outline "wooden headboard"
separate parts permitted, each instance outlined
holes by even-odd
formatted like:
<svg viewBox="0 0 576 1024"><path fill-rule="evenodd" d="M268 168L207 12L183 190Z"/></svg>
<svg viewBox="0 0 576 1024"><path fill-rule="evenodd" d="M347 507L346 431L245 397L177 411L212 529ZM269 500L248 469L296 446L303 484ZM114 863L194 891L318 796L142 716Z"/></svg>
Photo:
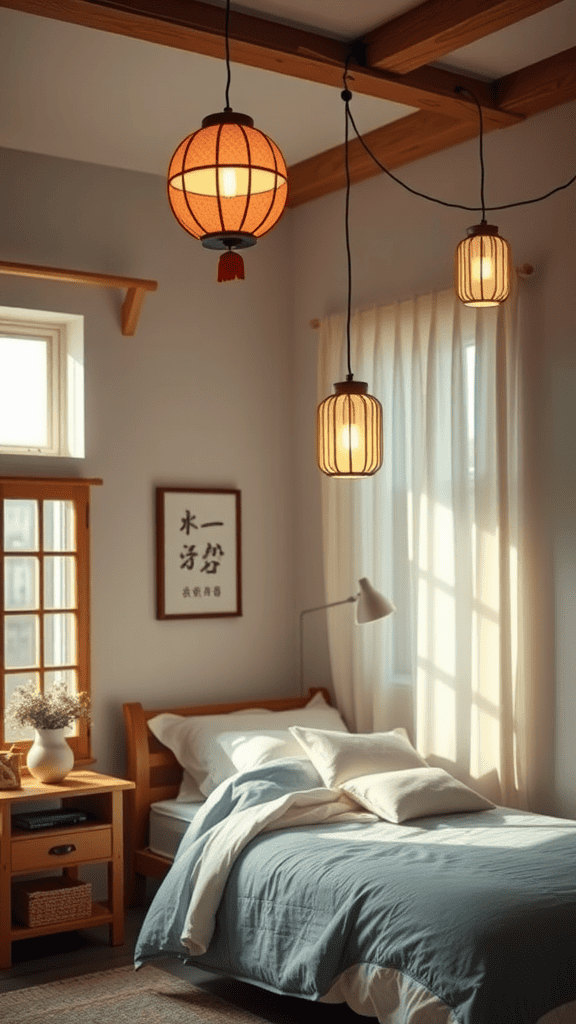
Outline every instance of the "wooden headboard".
<svg viewBox="0 0 576 1024"><path fill-rule="evenodd" d="M124 703L123 708L127 748L128 776L135 784L135 789L127 794L129 810L127 828L128 902L134 902L135 887L140 876L139 890L142 894L142 880L146 877L163 878L172 861L148 851L150 805L156 801L173 799L177 796L182 776L182 769L173 754L156 738L148 727L148 720L162 713L190 716L222 714L258 707L273 711L285 711L304 707L315 694L322 693L327 703L331 703L330 695L325 688L311 688L307 696L266 700L258 698L236 702L196 706L144 709L141 703Z"/></svg>

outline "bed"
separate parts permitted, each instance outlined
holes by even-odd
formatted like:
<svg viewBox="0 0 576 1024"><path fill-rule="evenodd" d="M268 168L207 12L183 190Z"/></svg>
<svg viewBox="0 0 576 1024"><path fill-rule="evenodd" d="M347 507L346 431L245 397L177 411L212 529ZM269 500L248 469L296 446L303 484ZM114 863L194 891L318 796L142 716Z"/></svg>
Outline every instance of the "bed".
<svg viewBox="0 0 576 1024"><path fill-rule="evenodd" d="M134 956L138 969L156 957L177 956L192 965L288 995L331 1003L347 1003L355 1012L387 1024L576 1024L576 822L478 803L445 813L410 814L396 821L378 812L393 780L396 811L406 799L404 778L438 781L408 741L386 733L404 750L413 750L405 767L384 765L385 788L374 790L375 773L344 781L323 771L322 744L337 752L330 765L337 772L359 740L372 758L370 739L319 725L301 725L311 703L308 698L145 711L140 704L124 705L130 776L136 783L128 832L132 843L130 892L140 896L146 876L163 880L146 914ZM254 744L259 732L245 733L242 715L255 707L299 717L289 731L302 749L299 756L265 757L226 774L194 804L179 799L184 785L182 764L152 731L164 715L169 724L231 715L220 745L230 754ZM170 817L180 820L179 833L168 839ZM311 691L312 700L328 703L328 694ZM151 806L157 815L151 833Z"/></svg>

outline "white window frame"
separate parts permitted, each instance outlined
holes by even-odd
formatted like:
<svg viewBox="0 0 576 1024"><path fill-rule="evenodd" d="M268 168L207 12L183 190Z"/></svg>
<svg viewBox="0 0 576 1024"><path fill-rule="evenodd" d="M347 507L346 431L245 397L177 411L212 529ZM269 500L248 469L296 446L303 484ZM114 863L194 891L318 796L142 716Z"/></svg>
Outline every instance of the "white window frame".
<svg viewBox="0 0 576 1024"><path fill-rule="evenodd" d="M3 336L46 340L48 344L47 378L47 394L48 444L39 448L28 445L5 445L0 442L0 454L84 458L84 353L83 349L84 317L78 315L0 306L0 332Z"/></svg>

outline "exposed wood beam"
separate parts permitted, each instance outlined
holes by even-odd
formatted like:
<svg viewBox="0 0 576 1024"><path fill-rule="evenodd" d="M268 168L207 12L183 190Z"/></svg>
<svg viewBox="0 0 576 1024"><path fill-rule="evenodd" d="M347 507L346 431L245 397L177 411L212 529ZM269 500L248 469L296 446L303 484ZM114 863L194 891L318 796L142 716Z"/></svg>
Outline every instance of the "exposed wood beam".
<svg viewBox="0 0 576 1024"><path fill-rule="evenodd" d="M367 144L386 167L390 170L472 138L479 132L477 123L458 121L420 111L362 136ZM501 108L528 117L553 107L576 99L576 47L561 53L504 77L493 84ZM290 167L288 173L289 194L288 205L294 207L345 186L344 160L344 146L340 145ZM381 173L357 139L353 138L349 145L351 179L353 183ZM489 131L499 126L484 119L484 130Z"/></svg>
<svg viewBox="0 0 576 1024"><path fill-rule="evenodd" d="M122 310L122 333L126 336L134 335L146 292L157 290L157 282L153 280L124 277L51 267L10 262L0 260L0 275L14 276L58 281L85 285L126 289L126 293Z"/></svg>
<svg viewBox="0 0 576 1024"><path fill-rule="evenodd" d="M504 109L530 116L570 101L576 99L576 46L526 68L519 70L500 79L496 84L497 94Z"/></svg>
<svg viewBox="0 0 576 1024"><path fill-rule="evenodd" d="M444 0L429 0L421 5L391 20L369 33L362 41L367 45L366 62L368 66L401 74L407 73L434 61L464 46L554 5L561 0L453 0L449 3Z"/></svg>
<svg viewBox="0 0 576 1024"><path fill-rule="evenodd" d="M422 158L474 137L478 132L478 126L469 121L456 121L434 113L420 111L363 135L367 145L379 160L390 170ZM344 147L339 145L290 167L288 173L288 207L295 207L336 190L344 188L346 183L344 157ZM349 143L349 160L351 180L357 182L382 173L355 136Z"/></svg>
<svg viewBox="0 0 576 1024"><path fill-rule="evenodd" d="M224 38L224 17L222 9L196 0L0 0L0 6L222 59L225 55ZM349 45L324 36L235 11L230 21L231 58L235 62L335 87L341 90L343 69ZM486 119L503 126L516 122L516 114L498 110L490 86L444 70L425 68L404 76L365 67L358 56L358 63L350 63L349 83L353 91L421 109L431 110L449 117L476 119L476 110L468 99L457 95L454 90L457 83L476 91Z"/></svg>

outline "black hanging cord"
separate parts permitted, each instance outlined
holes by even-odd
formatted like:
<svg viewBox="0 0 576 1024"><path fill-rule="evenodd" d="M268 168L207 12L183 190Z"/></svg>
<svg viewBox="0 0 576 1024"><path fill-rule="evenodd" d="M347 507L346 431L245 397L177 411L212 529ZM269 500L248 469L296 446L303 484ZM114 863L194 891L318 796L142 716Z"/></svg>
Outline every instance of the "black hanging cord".
<svg viewBox="0 0 576 1024"><path fill-rule="evenodd" d="M540 202L569 187L576 181L576 174L565 183L540 196L530 199L489 207L468 206L463 204L445 201L429 195L413 188L408 185L386 168L369 148L357 127L352 114L348 106L348 116L358 140L375 164L390 178L410 193L419 197L446 207L475 212L482 211L483 218L487 211L492 212ZM467 91L461 87L457 87L457 91Z"/></svg>
<svg viewBox="0 0 576 1024"><path fill-rule="evenodd" d="M482 215L482 223L486 223L486 219L485 215L486 211L484 190L485 184L485 171L483 151L483 117L481 105L475 94L465 87L458 86L454 89L458 93L467 93L472 99L477 107L479 119L479 149L480 171L480 191Z"/></svg>
<svg viewBox="0 0 576 1024"><path fill-rule="evenodd" d="M227 80L225 94L225 111L227 112L231 111L229 100L229 94L231 77L230 58L229 33L230 0L226 0L225 34L225 44L227 76Z"/></svg>
<svg viewBox="0 0 576 1024"><path fill-rule="evenodd" d="M345 229L347 260L348 285L347 320L347 355L348 369L347 380L353 380L353 375L351 365L351 341L350 336L352 279L350 238L349 227L349 216L351 183L349 163L348 137L349 133L349 103L353 95L347 87L348 64L351 58L351 53L346 58L345 68L343 78L344 87L341 96L345 103L345 159L346 181L345 216Z"/></svg>

